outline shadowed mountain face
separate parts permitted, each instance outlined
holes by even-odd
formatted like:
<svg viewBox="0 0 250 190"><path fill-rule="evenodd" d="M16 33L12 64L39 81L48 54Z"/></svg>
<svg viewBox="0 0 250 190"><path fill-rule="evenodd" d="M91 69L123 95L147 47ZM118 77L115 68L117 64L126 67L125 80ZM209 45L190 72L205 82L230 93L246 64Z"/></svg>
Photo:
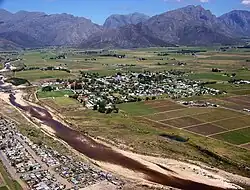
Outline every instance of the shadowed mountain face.
<svg viewBox="0 0 250 190"><path fill-rule="evenodd" d="M147 47L152 46L152 44L155 46L170 46L170 44L160 39L150 35L146 29L142 30L142 25L141 23L137 25L129 25L116 29L110 29L104 30L101 32L93 35L81 45L81 47L86 48L130 48Z"/></svg>
<svg viewBox="0 0 250 190"><path fill-rule="evenodd" d="M223 15L220 17L219 18L220 21L227 26L230 31L232 31L233 34L242 36L243 37L249 37L250 35L250 13L249 11L245 11L235 10Z"/></svg>
<svg viewBox="0 0 250 190"><path fill-rule="evenodd" d="M12 14L0 9L0 36L7 36L7 39L24 46L25 47L29 47L51 45L74 45L86 39L93 33L101 30L101 27L93 23L89 20L82 17L75 17L71 15L66 14L62 14L46 15L45 13L21 11L14 14ZM18 41L16 41L12 34L17 34ZM30 42L31 38L34 43ZM1 15L4 15L3 18Z"/></svg>
<svg viewBox="0 0 250 190"><path fill-rule="evenodd" d="M250 37L250 11L233 11L218 18L209 11L199 6L188 6L186 7L164 13L150 18L144 15L137 13L126 15L113 15L108 18L103 26L100 26L83 17L77 17L67 14L58 14L48 15L44 13L23 11L13 14L0 9L0 38L10 41L22 47L33 47L53 45L61 45L78 46L86 48L127 48L176 45L196 45L233 44L238 43L241 37Z"/></svg>
<svg viewBox="0 0 250 190"><path fill-rule="evenodd" d="M134 24L134 25L145 21L149 19L150 17L144 14L140 13L132 13L134 14L122 15L112 15L106 19L106 20L103 26L105 28L117 28L125 26L130 24Z"/></svg>
<svg viewBox="0 0 250 190"><path fill-rule="evenodd" d="M7 51L11 50L10 51L15 49L16 50L21 50L21 47L19 45L5 39L0 38L0 51Z"/></svg>
<svg viewBox="0 0 250 190"><path fill-rule="evenodd" d="M188 6L186 7L154 16L147 20L134 26L135 25L128 25L125 27L118 28L114 30L109 30L102 33L100 38L100 34L95 34L83 43L83 47L87 46L96 48L105 46L106 45L118 47L133 47L156 46L164 46L172 44L189 45L202 45L223 44L230 44L238 42L234 38L238 37L232 33L225 23L218 19L209 11L199 6Z"/></svg>
<svg viewBox="0 0 250 190"><path fill-rule="evenodd" d="M220 33L226 35L230 35L230 33L225 26L221 24L213 14L209 11L204 9L200 6L188 6L183 8L172 11L167 12L160 15L155 16L150 19L145 23L143 27L149 28L152 34L165 41L176 43L182 43L182 39L185 34L189 31L189 36L195 36L194 33L198 35L199 30L193 30L195 29L190 30L190 28L203 28L204 36L210 37L210 33ZM184 40L188 43L192 43L193 40L198 42L204 39L198 39L192 38ZM206 31L210 31L209 33ZM223 41L220 42L223 43Z"/></svg>

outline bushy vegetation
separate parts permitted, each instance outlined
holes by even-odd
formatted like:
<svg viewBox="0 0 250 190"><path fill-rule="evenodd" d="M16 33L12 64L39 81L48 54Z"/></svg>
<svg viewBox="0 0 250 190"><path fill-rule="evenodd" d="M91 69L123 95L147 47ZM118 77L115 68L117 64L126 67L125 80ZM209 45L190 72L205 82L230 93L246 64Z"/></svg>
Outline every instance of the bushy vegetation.
<svg viewBox="0 0 250 190"><path fill-rule="evenodd" d="M30 83L27 79L19 78L11 78L6 81L8 82L16 86L17 86L21 85L26 84L30 85Z"/></svg>

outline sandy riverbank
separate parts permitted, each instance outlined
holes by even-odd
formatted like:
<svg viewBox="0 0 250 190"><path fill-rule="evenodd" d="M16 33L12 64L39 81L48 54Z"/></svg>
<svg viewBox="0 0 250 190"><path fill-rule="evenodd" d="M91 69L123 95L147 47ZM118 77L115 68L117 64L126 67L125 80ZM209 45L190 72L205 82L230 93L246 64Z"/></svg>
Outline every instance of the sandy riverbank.
<svg viewBox="0 0 250 190"><path fill-rule="evenodd" d="M172 176L187 180L191 180L209 185L218 187L236 189L240 189L240 187L233 184L227 179L233 179L250 185L250 179L239 176L234 175L226 172L222 173L219 173L219 170L214 169L213 170L203 169L206 167L201 167L194 164L186 163L171 159L165 159L156 157L148 156L141 155L126 151L121 150L115 147L111 147L110 145L105 143L101 141L97 141L110 147L117 152L118 152L143 164L149 168L169 176ZM136 172L130 170L113 164L98 161L94 161L104 169L120 175L126 178L132 179L142 183L156 185L146 180L143 174ZM22 98L22 91L18 91L15 96L16 98L16 102L24 106L31 105L40 107L38 105L24 101ZM46 131L50 134L55 134L55 131L49 127L45 125L40 123L39 127ZM11 105L9 101L9 94L5 93L0 93L0 98L7 103ZM21 114L34 125L39 121L32 122L30 116L26 114L18 109ZM52 114L51 114L54 118L61 121L61 119ZM62 121L65 125L67 123Z"/></svg>

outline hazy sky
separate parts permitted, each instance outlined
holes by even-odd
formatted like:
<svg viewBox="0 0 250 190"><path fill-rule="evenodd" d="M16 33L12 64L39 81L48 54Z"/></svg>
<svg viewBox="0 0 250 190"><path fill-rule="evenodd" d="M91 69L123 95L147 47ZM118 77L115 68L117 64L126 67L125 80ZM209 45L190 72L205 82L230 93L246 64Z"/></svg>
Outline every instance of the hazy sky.
<svg viewBox="0 0 250 190"><path fill-rule="evenodd" d="M0 7L12 12L16 12L20 10L45 12L50 14L53 13L67 13L72 14L76 16L83 16L90 19L95 23L102 24L107 17L112 14L125 14L135 12L139 12L144 13L150 16L162 13L166 11L192 4L196 5L201 4L204 8L209 9L216 15L220 15L226 12L230 11L234 9L241 9L250 10L250 0L0 0Z"/></svg>

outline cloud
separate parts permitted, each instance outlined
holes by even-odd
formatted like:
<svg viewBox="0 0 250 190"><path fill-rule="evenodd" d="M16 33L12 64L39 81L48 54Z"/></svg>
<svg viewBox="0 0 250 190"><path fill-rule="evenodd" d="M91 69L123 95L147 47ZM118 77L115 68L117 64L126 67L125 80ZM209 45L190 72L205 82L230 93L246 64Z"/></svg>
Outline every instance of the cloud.
<svg viewBox="0 0 250 190"><path fill-rule="evenodd" d="M246 5L250 5L250 0L242 0L242 4Z"/></svg>

